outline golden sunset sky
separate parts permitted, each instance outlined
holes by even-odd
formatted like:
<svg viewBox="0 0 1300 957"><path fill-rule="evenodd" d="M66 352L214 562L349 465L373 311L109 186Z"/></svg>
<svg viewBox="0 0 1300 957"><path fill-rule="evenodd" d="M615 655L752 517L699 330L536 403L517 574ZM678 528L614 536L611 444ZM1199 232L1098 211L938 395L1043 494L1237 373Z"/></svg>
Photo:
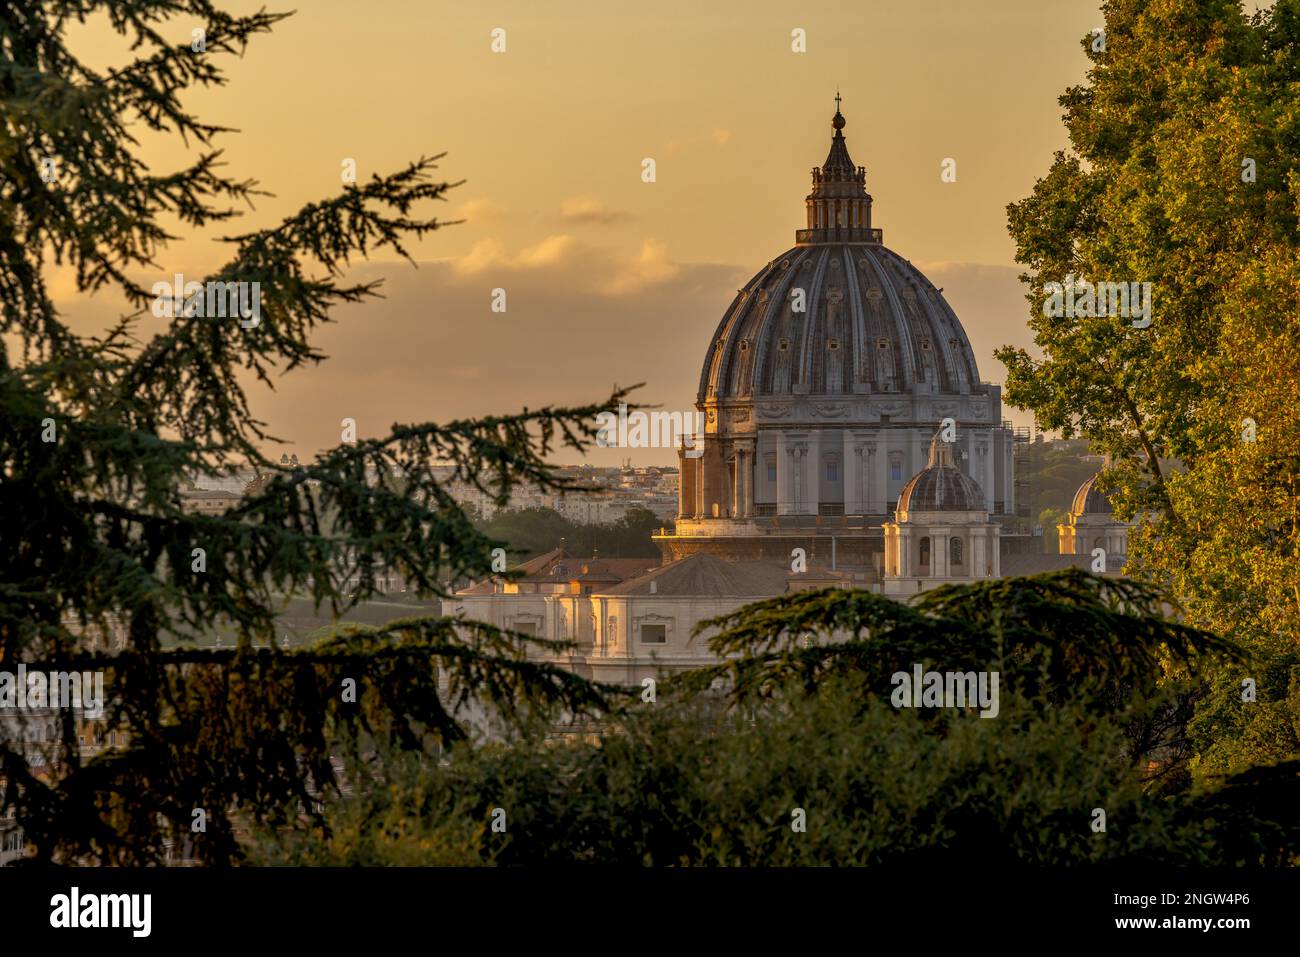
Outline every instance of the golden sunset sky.
<svg viewBox="0 0 1300 957"><path fill-rule="evenodd" d="M886 245L918 264L945 293L972 338L983 379L1001 383L1003 371L991 353L1002 344L1029 345L1025 303L1005 223L1005 205L1025 196L1066 141L1056 98L1088 68L1080 41L1101 22L1097 4L1075 0L843 0L839 2L431 2L427 0L304 0L293 17L253 43L244 59L225 59L229 85L191 95L187 104L204 119L240 129L219 139L233 177L252 177L273 194L235 224L173 243L147 285L180 271L195 279L227 258L215 236L273 224L303 204L338 192L343 159L355 158L359 178L398 168L421 154L447 153L440 167L447 180L465 180L433 214L465 220L412 247L419 266L383 260L359 266L351 278L385 277L385 299L339 311L318 341L331 360L282 378L275 393L258 392L254 408L302 459L338 442L341 418L356 418L361 435L381 435L394 422L426 421L604 398L612 386L646 381L641 399L680 411L692 407L706 344L739 285L794 243L812 168L826 159L837 85L842 95L850 155L863 167ZM96 66L123 62L125 46L99 21L72 31L73 47ZM64 285L59 303L87 330L117 317L118 303L78 296ZM670 450L602 450L592 463L673 464ZM179 148L146 139L143 154L163 170L184 162ZM941 183L940 164L948 156L957 162L957 182ZM489 310L494 287L507 290L507 313ZM657 182L641 182L642 159L657 163ZM491 52L491 32L505 29L506 53ZM795 28L806 30L806 53L790 49ZM167 320L149 317L140 330L146 335ZM189 26L177 22L177 43L189 42Z"/></svg>

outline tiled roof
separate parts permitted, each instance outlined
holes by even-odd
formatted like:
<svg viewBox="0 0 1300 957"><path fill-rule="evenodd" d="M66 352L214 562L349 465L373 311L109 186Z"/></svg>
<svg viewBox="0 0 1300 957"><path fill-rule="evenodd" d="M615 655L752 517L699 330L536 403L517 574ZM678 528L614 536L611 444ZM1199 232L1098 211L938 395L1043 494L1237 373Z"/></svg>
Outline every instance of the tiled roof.
<svg viewBox="0 0 1300 957"><path fill-rule="evenodd" d="M659 558L631 558L571 557L562 546L529 560L514 569L522 574L514 581L531 583L548 582L562 582L617 583L642 574L659 565ZM493 594L495 590L495 580L487 579L459 591L463 595Z"/></svg>
<svg viewBox="0 0 1300 957"><path fill-rule="evenodd" d="M601 592L610 595L643 595L759 598L775 596L786 593L789 568L782 562L727 562L705 553L699 553L652 570L641 576L621 583Z"/></svg>

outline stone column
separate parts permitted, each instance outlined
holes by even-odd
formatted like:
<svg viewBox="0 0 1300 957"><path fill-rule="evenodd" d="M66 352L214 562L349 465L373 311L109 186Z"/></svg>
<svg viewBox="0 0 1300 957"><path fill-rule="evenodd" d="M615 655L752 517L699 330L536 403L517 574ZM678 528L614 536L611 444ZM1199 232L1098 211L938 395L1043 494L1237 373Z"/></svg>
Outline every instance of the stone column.
<svg viewBox="0 0 1300 957"><path fill-rule="evenodd" d="M804 499L804 467L806 455L806 443L799 443L791 449L791 513L796 514L802 513L802 503Z"/></svg>
<svg viewBox="0 0 1300 957"><path fill-rule="evenodd" d="M880 513L887 513L890 499L889 456L888 430L882 430L876 451L877 465L877 492L879 508Z"/></svg>
<svg viewBox="0 0 1300 957"><path fill-rule="evenodd" d="M820 487L823 475L822 432L818 430L812 433L808 447L808 458L810 463L806 472L808 480L807 511L814 515L819 514L820 494Z"/></svg>
<svg viewBox="0 0 1300 957"><path fill-rule="evenodd" d="M694 459L695 489L695 500L694 517L698 519L706 517L705 510L705 482L706 478L704 462L705 458L703 454ZM703 447L699 446L701 452L706 451Z"/></svg>
<svg viewBox="0 0 1300 957"><path fill-rule="evenodd" d="M846 491L845 514L858 514L867 511L865 504L866 496L865 478L866 458L865 451L861 444L852 443L846 431L845 448L845 471Z"/></svg>
<svg viewBox="0 0 1300 957"><path fill-rule="evenodd" d="M777 515L789 514L792 510L793 494L793 450L787 440L784 431L777 433L776 452L777 480Z"/></svg>
<svg viewBox="0 0 1300 957"><path fill-rule="evenodd" d="M877 496L878 480L876 474L878 466L877 440L870 440L863 441L860 480L862 509L864 513L883 513L883 507L877 507L875 503Z"/></svg>
<svg viewBox="0 0 1300 957"><path fill-rule="evenodd" d="M734 447L725 447L719 442L719 453L717 463L717 474L718 478L717 495L720 517L729 517L733 516L734 498L734 479L730 470L731 461L734 457ZM726 445L731 446L731 442Z"/></svg>
<svg viewBox="0 0 1300 957"><path fill-rule="evenodd" d="M740 514L742 518L751 518L754 513L754 487L756 464L755 458L756 442L747 442L740 448L741 480Z"/></svg>
<svg viewBox="0 0 1300 957"><path fill-rule="evenodd" d="M992 514L997 496L992 442L993 438L991 431L985 430L981 434L977 452L972 463L972 478L978 474L983 476L981 483L986 493L986 510ZM1009 503L1009 499L1004 495L1004 501ZM1005 479L1009 482L1013 479L1009 476Z"/></svg>
<svg viewBox="0 0 1300 957"><path fill-rule="evenodd" d="M686 458L684 447L678 447L679 468L678 513L678 518L689 518L694 513L694 493L692 477L692 468L693 460Z"/></svg>
<svg viewBox="0 0 1300 957"><path fill-rule="evenodd" d="M752 518L756 515L755 500L755 484L757 476L758 462L757 440L751 453L746 474L746 518Z"/></svg>
<svg viewBox="0 0 1300 957"><path fill-rule="evenodd" d="M743 499L743 467L744 451L736 447L733 456L733 470L731 488L730 516L738 519L741 515L741 503Z"/></svg>

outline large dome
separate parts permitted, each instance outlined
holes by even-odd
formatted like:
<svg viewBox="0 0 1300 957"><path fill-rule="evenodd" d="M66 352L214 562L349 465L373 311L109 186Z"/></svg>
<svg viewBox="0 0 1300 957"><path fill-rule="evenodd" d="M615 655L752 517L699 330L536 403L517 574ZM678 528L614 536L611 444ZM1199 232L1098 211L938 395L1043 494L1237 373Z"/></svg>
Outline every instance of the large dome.
<svg viewBox="0 0 1300 957"><path fill-rule="evenodd" d="M723 318L707 352L700 383L699 401L759 395L831 395L922 391L965 395L980 383L975 356L959 320L935 286L912 264L877 242L798 244L773 260L742 288Z"/></svg>
<svg viewBox="0 0 1300 957"><path fill-rule="evenodd" d="M1002 420L1000 386L981 382L973 350L959 321L937 287L906 259L884 246L882 230L872 225L872 198L866 188L866 171L850 159L838 99L828 155L811 173L811 190L805 197L806 227L795 230L794 245L770 261L739 290L708 345L695 398L703 433L679 444L679 503L675 531L655 537L666 556L676 558L703 552L737 561L788 556L794 540L812 556L872 567L890 515L943 513L941 517L981 529L992 515L1015 516L1014 434ZM926 472L925 451L936 431L949 440Z"/></svg>
<svg viewBox="0 0 1300 957"><path fill-rule="evenodd" d="M960 322L937 289L916 267L883 245L882 231L871 226L872 198L866 191L865 169L853 164L843 132L846 122L837 107L830 150L823 166L812 169L812 190L806 198L807 228L796 231L796 245L771 261L742 288L721 321L706 354L697 399L698 403L752 396L828 396L881 393L971 394L980 384L975 357Z"/></svg>

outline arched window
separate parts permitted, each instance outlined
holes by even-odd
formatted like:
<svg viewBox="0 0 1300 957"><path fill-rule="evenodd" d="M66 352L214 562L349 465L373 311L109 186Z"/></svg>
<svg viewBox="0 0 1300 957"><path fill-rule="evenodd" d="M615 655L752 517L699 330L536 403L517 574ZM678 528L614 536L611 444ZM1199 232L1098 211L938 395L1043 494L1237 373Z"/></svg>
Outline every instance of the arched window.
<svg viewBox="0 0 1300 957"><path fill-rule="evenodd" d="M922 537L919 542L919 564L928 571L931 561L931 541L929 537Z"/></svg>
<svg viewBox="0 0 1300 957"><path fill-rule="evenodd" d="M950 556L950 563L953 565L959 565L963 564L963 541L958 537L952 537L949 544Z"/></svg>

